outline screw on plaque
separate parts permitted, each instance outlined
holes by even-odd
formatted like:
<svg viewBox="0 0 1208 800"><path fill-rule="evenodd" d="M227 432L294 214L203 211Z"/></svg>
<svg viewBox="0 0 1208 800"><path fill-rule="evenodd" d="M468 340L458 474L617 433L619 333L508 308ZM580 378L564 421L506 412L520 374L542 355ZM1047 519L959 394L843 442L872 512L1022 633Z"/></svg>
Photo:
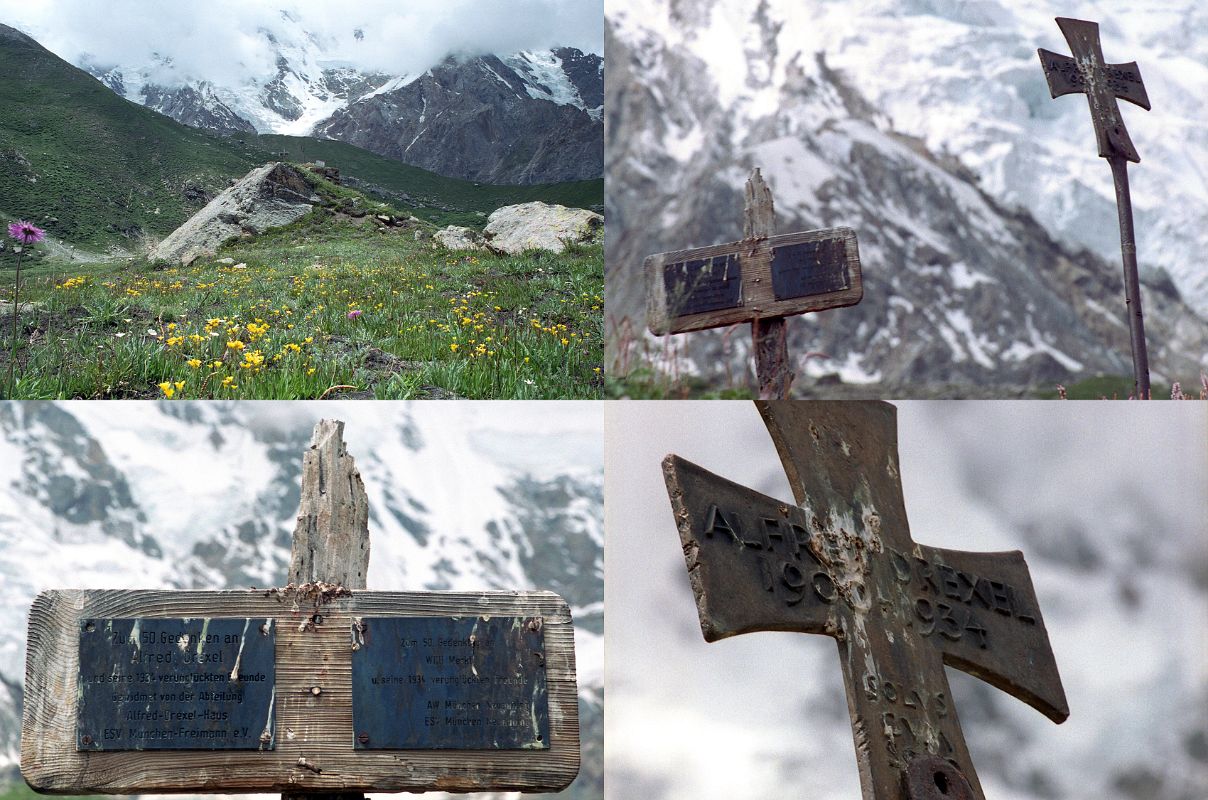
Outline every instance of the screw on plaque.
<svg viewBox="0 0 1208 800"><path fill-rule="evenodd" d="M85 623L83 627L84 631L90 633L95 631L96 627L93 621L90 620Z"/></svg>
<svg viewBox="0 0 1208 800"><path fill-rule="evenodd" d="M90 746L93 742L93 738L89 735L86 734L81 737L81 743L86 746Z"/></svg>
<svg viewBox="0 0 1208 800"><path fill-rule="evenodd" d="M975 796L970 785L962 773L951 763L936 756L927 755L914 758L907 766L905 775L906 793L907 800L974 800Z"/></svg>
<svg viewBox="0 0 1208 800"><path fill-rule="evenodd" d="M366 732L362 732L358 735L357 740L363 745L367 744L369 740L369 736Z"/></svg>

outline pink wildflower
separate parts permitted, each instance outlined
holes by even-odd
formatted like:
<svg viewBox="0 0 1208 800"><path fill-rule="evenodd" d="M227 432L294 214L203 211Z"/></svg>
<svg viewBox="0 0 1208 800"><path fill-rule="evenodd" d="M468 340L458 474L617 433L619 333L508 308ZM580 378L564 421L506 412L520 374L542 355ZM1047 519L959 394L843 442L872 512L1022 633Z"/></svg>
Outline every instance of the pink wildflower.
<svg viewBox="0 0 1208 800"><path fill-rule="evenodd" d="M39 228L27 221L22 220L9 224L8 231L10 237L25 245L32 245L42 240L45 234L43 230Z"/></svg>
<svg viewBox="0 0 1208 800"><path fill-rule="evenodd" d="M347 317L350 320L355 320L363 314L363 310L355 309L348 312Z"/></svg>

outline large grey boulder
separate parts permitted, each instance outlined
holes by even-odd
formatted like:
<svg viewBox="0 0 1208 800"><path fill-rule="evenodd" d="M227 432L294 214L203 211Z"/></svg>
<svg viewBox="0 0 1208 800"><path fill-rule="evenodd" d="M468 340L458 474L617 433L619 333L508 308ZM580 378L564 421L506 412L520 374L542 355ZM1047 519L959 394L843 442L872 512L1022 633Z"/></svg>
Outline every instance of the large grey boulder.
<svg viewBox="0 0 1208 800"><path fill-rule="evenodd" d="M303 173L281 162L272 162L253 170L219 195L156 246L149 255L152 260L178 261L185 264L202 255L214 254L221 245L245 233L258 234L266 230L290 224L312 210L313 187Z"/></svg>
<svg viewBox="0 0 1208 800"><path fill-rule="evenodd" d="M599 214L588 210L536 202L502 207L491 214L484 233L488 247L498 253L517 254L529 249L541 249L559 253L563 252L568 244L594 241L602 233L604 218Z"/></svg>
<svg viewBox="0 0 1208 800"><path fill-rule="evenodd" d="M451 251L468 250L478 250L483 249L481 242L481 234L468 227L450 225L434 234L432 238L443 247Z"/></svg>

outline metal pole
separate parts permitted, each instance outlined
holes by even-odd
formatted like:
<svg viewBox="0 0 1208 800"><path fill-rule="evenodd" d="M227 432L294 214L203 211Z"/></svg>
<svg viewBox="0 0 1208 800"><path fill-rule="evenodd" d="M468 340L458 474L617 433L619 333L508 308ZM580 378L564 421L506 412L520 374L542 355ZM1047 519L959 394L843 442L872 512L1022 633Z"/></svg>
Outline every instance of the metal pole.
<svg viewBox="0 0 1208 800"><path fill-rule="evenodd" d="M1139 399L1149 399L1151 394L1147 351L1144 330L1131 202L1127 171L1127 160L1118 154L1106 157L1112 169L1117 199L1125 288L1134 373L1134 395Z"/></svg>

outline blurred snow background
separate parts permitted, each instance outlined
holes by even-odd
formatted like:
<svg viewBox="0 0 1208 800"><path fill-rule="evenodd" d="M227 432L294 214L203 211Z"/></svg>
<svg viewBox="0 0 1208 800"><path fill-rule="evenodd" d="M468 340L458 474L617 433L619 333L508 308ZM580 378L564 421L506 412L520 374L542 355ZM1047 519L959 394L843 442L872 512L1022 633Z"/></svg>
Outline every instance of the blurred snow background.
<svg viewBox="0 0 1208 800"><path fill-rule="evenodd" d="M934 402L898 402L900 460L913 539L930 545L976 551L1021 549L1027 558L1070 705L1070 720L1058 727L1024 703L950 668L953 697L986 795L994 800L1056 800L1094 797L1127 800L1201 800L1208 796L1208 411L1204 404ZM672 451L728 479L793 502L776 452L753 403L611 403L606 410L608 625L607 779L609 800L734 800L788 796L843 800L861 796L835 643L825 637L782 633L748 634L708 645L703 640L659 464Z"/></svg>

